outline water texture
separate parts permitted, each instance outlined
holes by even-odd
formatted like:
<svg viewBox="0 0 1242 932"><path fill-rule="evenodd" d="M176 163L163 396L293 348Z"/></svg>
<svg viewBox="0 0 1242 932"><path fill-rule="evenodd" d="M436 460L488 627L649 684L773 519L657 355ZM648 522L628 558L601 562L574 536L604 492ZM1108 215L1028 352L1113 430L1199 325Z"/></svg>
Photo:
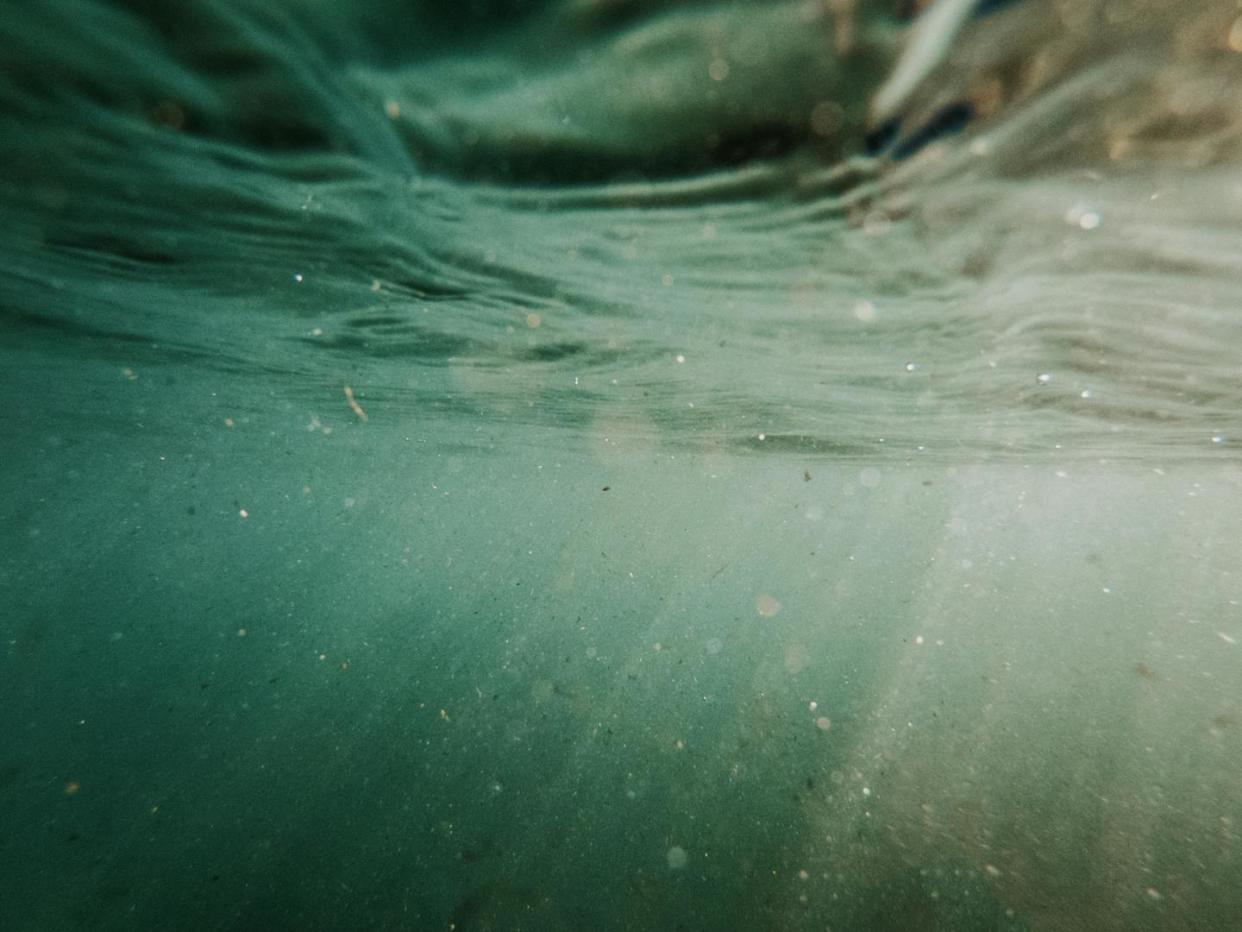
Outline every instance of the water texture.
<svg viewBox="0 0 1242 932"><path fill-rule="evenodd" d="M875 0L482 0L472 3L45 0L0 8L0 723L0 927L6 930L561 929L1219 930L1238 924L1242 805L1242 547L1242 314L1242 10L1225 0L892 3Z"/></svg>

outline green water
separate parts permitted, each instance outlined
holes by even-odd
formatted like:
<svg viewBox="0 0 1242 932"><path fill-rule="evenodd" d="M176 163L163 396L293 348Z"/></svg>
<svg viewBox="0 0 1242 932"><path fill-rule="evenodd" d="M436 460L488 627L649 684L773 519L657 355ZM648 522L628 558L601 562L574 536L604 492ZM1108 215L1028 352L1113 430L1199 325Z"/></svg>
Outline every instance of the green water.
<svg viewBox="0 0 1242 932"><path fill-rule="evenodd" d="M903 113L907 130L965 93L981 110L967 126L898 160L862 158L867 106L901 51L904 24L887 3L860 3L848 26L827 7L790 2L294 3L275 11L239 0L178 6L60 1L0 10L0 430L0 930L1036 930L1231 929L1242 915L1242 693L1239 234L1242 31L1231 3L1013 3L974 21Z"/></svg>

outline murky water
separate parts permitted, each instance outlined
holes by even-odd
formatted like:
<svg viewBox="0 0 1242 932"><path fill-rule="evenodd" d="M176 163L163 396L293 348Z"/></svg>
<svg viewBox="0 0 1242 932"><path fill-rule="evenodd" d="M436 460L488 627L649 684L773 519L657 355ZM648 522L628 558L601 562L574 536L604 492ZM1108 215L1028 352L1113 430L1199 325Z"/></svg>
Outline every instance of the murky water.
<svg viewBox="0 0 1242 932"><path fill-rule="evenodd" d="M269 5L233 0L176 6L58 0L0 14L0 350L6 401L0 455L0 927L6 929L1225 929L1241 914L1242 657L1241 402L1242 20L1232 2L943 3L913 21L902 3L589 0Z"/></svg>

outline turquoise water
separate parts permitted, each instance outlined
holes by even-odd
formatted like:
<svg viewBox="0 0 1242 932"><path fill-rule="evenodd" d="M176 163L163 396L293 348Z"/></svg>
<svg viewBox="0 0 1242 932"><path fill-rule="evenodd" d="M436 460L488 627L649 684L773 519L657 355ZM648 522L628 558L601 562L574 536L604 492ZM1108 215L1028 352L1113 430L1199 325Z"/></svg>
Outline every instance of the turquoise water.
<svg viewBox="0 0 1242 932"><path fill-rule="evenodd" d="M0 353L5 400L0 453L0 928L8 929L826 929L1227 929L1242 915L1241 549L1241 106L1242 20L1229 2L1008 3L977 12L888 113L877 108L919 46L900 4L771 2L287 3L112 4L63 0L0 11ZM895 141L873 158L875 127L883 121Z"/></svg>

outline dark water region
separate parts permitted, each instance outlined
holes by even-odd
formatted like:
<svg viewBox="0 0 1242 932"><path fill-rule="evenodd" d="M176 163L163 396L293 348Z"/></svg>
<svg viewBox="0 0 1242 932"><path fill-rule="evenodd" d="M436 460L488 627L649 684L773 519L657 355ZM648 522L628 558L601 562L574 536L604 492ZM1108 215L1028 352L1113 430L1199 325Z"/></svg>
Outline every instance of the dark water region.
<svg viewBox="0 0 1242 932"><path fill-rule="evenodd" d="M1223 0L881 2L877 0L481 0L469 3L49 0L0 8L0 359L5 399L0 474L0 929L1221 930L1241 917L1242 557L1242 350L1242 9Z"/></svg>

